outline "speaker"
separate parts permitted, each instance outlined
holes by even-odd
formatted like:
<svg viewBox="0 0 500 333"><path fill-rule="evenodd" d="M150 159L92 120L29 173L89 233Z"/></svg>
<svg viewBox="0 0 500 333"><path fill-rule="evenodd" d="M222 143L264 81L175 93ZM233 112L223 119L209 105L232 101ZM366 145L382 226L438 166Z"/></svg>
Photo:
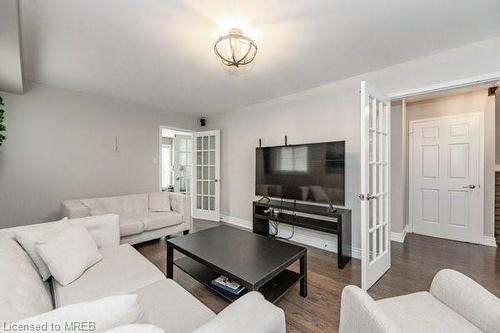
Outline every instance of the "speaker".
<svg viewBox="0 0 500 333"><path fill-rule="evenodd" d="M205 127L206 125L206 118L200 118L200 125L201 127Z"/></svg>

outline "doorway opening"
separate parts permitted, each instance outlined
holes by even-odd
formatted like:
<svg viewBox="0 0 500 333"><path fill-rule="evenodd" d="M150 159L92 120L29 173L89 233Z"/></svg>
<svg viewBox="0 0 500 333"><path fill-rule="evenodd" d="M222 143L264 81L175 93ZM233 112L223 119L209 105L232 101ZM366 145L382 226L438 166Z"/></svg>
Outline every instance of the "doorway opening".
<svg viewBox="0 0 500 333"><path fill-rule="evenodd" d="M192 157L193 153L193 139L194 133L190 131L177 129L161 126L160 129L160 145L159 149L160 155L160 190L163 191L182 193L190 195L192 191L193 173Z"/></svg>
<svg viewBox="0 0 500 333"><path fill-rule="evenodd" d="M495 82L491 82L405 98L392 101L391 128L391 154L392 158L391 177L392 216L391 241L404 242L406 232L441 238L492 246L496 246L495 237L495 115L500 105L496 103Z"/></svg>

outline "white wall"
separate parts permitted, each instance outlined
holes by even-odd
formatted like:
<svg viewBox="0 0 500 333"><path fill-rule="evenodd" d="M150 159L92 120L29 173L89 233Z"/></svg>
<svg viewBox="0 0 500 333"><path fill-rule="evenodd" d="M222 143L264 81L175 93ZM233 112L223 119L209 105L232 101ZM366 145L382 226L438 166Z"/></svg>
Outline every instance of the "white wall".
<svg viewBox="0 0 500 333"><path fill-rule="evenodd" d="M346 173L346 206L353 209L353 246L359 248L360 244L360 205L357 197L360 187L360 136L359 85L361 80L366 80L381 90L389 93L500 71L500 37L485 41L358 76L241 109L209 117L208 124L211 128L220 128L222 132L222 169L221 181L222 191L221 208L222 214L235 218L249 226L252 216L251 202L254 198L255 147L261 137L264 145L282 144L284 135L288 135L290 143L342 140L347 140ZM316 232L317 239L323 239L325 235Z"/></svg>
<svg viewBox="0 0 500 333"><path fill-rule="evenodd" d="M495 96L488 96L488 92L486 88L485 90L476 91L426 100L407 104L407 113L406 113L408 125L410 121L435 117L448 116L474 112L479 112L484 113L484 226L483 235L488 236L494 236L494 208L495 186Z"/></svg>
<svg viewBox="0 0 500 333"><path fill-rule="evenodd" d="M66 199L124 194L158 190L159 178L158 164L152 162L158 157L159 125L195 129L197 120L194 116L177 113L170 113L160 109L28 82L25 95L1 94L5 99L7 139L0 149L0 228L53 220L59 218L61 201ZM114 151L115 136L119 136L119 153Z"/></svg>
<svg viewBox="0 0 500 333"><path fill-rule="evenodd" d="M391 182L391 231L397 233L402 233L405 225L406 225L405 210L405 182L396 181L405 177L405 167L403 155L404 149L403 145L404 141L403 130L404 129L403 118L402 101L398 101L397 103L393 103L391 107L391 138L391 176L394 181Z"/></svg>

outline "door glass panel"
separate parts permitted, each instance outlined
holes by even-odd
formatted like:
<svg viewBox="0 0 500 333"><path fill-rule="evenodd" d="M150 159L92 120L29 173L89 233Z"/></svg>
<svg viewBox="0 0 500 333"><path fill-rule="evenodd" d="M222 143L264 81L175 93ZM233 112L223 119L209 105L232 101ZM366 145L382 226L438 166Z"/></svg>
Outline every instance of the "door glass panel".
<svg viewBox="0 0 500 333"><path fill-rule="evenodd" d="M203 209L209 209L208 202L208 198L207 196L203 196Z"/></svg>
<svg viewBox="0 0 500 333"><path fill-rule="evenodd" d="M204 165L208 165L209 163L208 156L208 152L203 152L203 163Z"/></svg>
<svg viewBox="0 0 500 333"><path fill-rule="evenodd" d="M202 193L202 181L197 181L197 193L200 193L198 194Z"/></svg>
<svg viewBox="0 0 500 333"><path fill-rule="evenodd" d="M215 167L213 166L208 167L210 168L209 173L209 179L215 179Z"/></svg>
<svg viewBox="0 0 500 333"><path fill-rule="evenodd" d="M369 227L370 229L373 228L374 224L374 208L375 210L374 204L374 200L370 200L369 203L369 211L368 209L369 217Z"/></svg>
<svg viewBox="0 0 500 333"><path fill-rule="evenodd" d="M210 148L211 150L215 150L215 136L210 136Z"/></svg>
<svg viewBox="0 0 500 333"><path fill-rule="evenodd" d="M202 196L197 196L197 209L202 209Z"/></svg>
<svg viewBox="0 0 500 333"><path fill-rule="evenodd" d="M204 136L203 139L203 150L208 150L209 143L208 142L209 138L208 136Z"/></svg>
<svg viewBox="0 0 500 333"><path fill-rule="evenodd" d="M203 166L203 179L206 180L208 179L208 166Z"/></svg>
<svg viewBox="0 0 500 333"><path fill-rule="evenodd" d="M203 183L203 195L208 195L208 183L209 182L205 181Z"/></svg>
<svg viewBox="0 0 500 333"><path fill-rule="evenodd" d="M371 234L369 234L369 260L370 262L373 261L374 257L374 248L373 237L372 239Z"/></svg>
<svg viewBox="0 0 500 333"><path fill-rule="evenodd" d="M202 137L197 137L197 150L202 150Z"/></svg>
<svg viewBox="0 0 500 333"><path fill-rule="evenodd" d="M209 161L210 165L215 165L215 151L210 151L210 159Z"/></svg>
<svg viewBox="0 0 500 333"><path fill-rule="evenodd" d="M214 181L210 181L210 189L209 194L211 195L215 195L215 183Z"/></svg>
<svg viewBox="0 0 500 333"><path fill-rule="evenodd" d="M209 209L213 211L214 209L215 211L215 199L214 197L210 197L209 199L209 203L210 203Z"/></svg>

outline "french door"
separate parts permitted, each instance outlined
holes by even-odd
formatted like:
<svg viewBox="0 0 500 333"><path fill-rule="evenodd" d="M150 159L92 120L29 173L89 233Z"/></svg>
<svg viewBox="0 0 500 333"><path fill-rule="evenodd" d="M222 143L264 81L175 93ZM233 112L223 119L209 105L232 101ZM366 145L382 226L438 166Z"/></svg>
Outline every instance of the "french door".
<svg viewBox="0 0 500 333"><path fill-rule="evenodd" d="M211 131L197 132L195 135L195 167L194 178L195 176L193 199L194 204L193 215L196 218L216 221L220 221L220 184L219 180L220 174L220 130L213 130Z"/></svg>
<svg viewBox="0 0 500 333"><path fill-rule="evenodd" d="M173 170L174 178L174 192L191 194L192 161L192 135L184 135L176 134L173 139L174 155L174 166Z"/></svg>
<svg viewBox="0 0 500 333"><path fill-rule="evenodd" d="M482 134L483 113L470 113L456 116L420 120L411 122L410 126L412 137L410 161L411 169L411 181L410 190L412 209L412 231L416 233L431 236L475 243L479 243L482 232L482 222L483 192L481 174L483 167L482 152Z"/></svg>
<svg viewBox="0 0 500 333"><path fill-rule="evenodd" d="M362 266L361 287L365 290L369 289L390 267L391 263L390 232L391 225L390 206L390 98L380 93L373 87L363 81L361 85L361 195L361 232Z"/></svg>

